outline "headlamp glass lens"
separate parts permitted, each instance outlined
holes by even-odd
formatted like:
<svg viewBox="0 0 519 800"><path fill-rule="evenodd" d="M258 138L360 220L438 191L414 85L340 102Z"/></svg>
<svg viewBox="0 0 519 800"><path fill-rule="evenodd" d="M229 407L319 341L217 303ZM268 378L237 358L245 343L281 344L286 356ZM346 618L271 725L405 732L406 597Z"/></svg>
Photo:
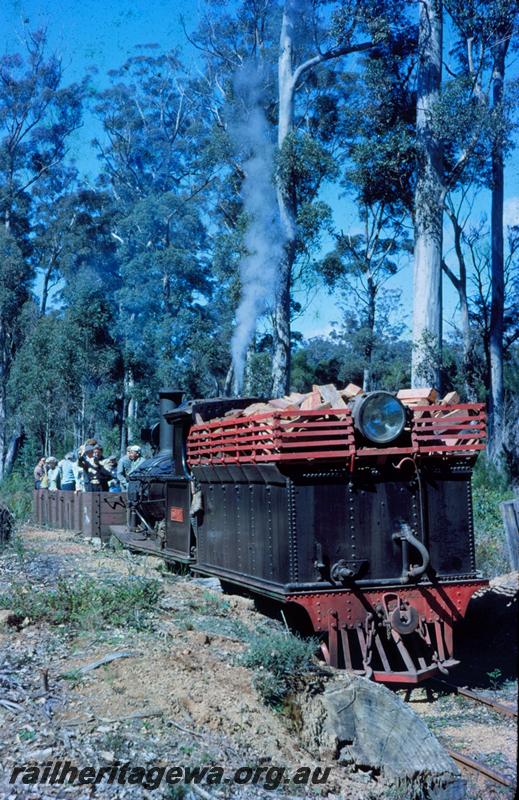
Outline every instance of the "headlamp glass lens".
<svg viewBox="0 0 519 800"><path fill-rule="evenodd" d="M359 423L363 436L376 443L386 443L394 440L401 434L405 425L405 410L401 403L392 395L380 392L367 397L362 406Z"/></svg>

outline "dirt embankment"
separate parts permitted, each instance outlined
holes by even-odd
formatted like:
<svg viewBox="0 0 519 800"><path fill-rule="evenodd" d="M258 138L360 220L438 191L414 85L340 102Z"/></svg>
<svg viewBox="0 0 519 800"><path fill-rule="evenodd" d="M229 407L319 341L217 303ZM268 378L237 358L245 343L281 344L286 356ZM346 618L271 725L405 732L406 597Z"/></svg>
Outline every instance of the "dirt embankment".
<svg viewBox="0 0 519 800"><path fill-rule="evenodd" d="M0 798L93 797L113 798L202 797L324 797L370 800L381 797L412 800L408 792L385 786L372 770L353 770L303 749L297 731L298 722L282 704L267 707L257 689L262 665L253 670L239 662L257 631L268 636L276 625L256 612L251 601L218 593L215 583L166 573L156 559L97 549L90 543L63 532L30 529L23 530L20 542L0 554L0 597L18 587L18 602L28 613L0 623ZM20 771L15 784L10 783L14 767L35 763L41 780L46 764L51 769L60 760L81 768L107 768L101 784L70 785L30 783L31 773ZM188 767L222 768L223 776L213 772L214 782L187 786L181 781L153 787L153 780L131 784L114 771L129 763L131 768L173 767L172 781ZM494 718L487 748L513 760L515 747L513 730ZM30 610L33 595L58 587L70 617L61 619L57 608ZM116 608L108 612L110 597L99 594L104 586L115 586L127 613L119 616ZM474 734L483 750L485 720L477 718L461 734L468 742ZM142 581L149 581L160 596L152 611L143 607ZM483 789L470 784L470 796L484 798ZM310 784L324 776L314 771L330 769L323 783ZM465 712L457 705L458 723Z"/></svg>

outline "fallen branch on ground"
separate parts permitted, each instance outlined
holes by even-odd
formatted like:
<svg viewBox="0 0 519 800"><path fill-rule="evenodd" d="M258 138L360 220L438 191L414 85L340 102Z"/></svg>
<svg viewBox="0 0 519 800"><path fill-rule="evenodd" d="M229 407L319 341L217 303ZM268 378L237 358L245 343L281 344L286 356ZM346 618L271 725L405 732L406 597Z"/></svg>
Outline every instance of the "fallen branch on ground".
<svg viewBox="0 0 519 800"><path fill-rule="evenodd" d="M95 661L81 667L73 671L80 675L84 675L104 665L112 662L112 661L124 658L133 657L140 655L137 651L119 651L105 656ZM71 674L69 670L68 673L62 673L58 676L61 678L66 677Z"/></svg>

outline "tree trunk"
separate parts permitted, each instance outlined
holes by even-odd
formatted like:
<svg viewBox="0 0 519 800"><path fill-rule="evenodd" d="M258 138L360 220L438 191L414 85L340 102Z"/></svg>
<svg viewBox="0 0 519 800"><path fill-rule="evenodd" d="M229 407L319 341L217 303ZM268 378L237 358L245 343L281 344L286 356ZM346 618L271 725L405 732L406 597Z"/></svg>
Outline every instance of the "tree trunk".
<svg viewBox="0 0 519 800"><path fill-rule="evenodd" d="M127 426L128 434L128 441L132 441L136 438L137 434L137 423L138 401L134 397L130 397L128 404Z"/></svg>
<svg viewBox="0 0 519 800"><path fill-rule="evenodd" d="M471 402L475 402L477 398L474 382L473 348L467 289L467 271L462 242L462 228L453 210L446 208L452 223L454 238L454 244L459 270L459 277L454 274L444 261L442 262L444 273L445 271L457 292L460 306L460 320L462 336L462 365L466 399Z"/></svg>
<svg viewBox="0 0 519 800"><path fill-rule="evenodd" d="M290 296L292 267L294 262L295 242L292 242L293 246L286 249L286 256L281 266L276 301L274 324L274 351L272 367L272 397L280 397L290 392L291 345L290 336Z"/></svg>
<svg viewBox="0 0 519 800"><path fill-rule="evenodd" d="M122 403L121 406L122 410L121 414L120 437L120 455L121 457L125 455L128 445L128 441L126 421L127 417L127 400L126 395L123 391Z"/></svg>
<svg viewBox="0 0 519 800"><path fill-rule="evenodd" d="M227 372L224 384L223 393L223 397L230 397L234 395L233 389L234 379L234 367L232 361L231 362Z"/></svg>
<svg viewBox="0 0 519 800"><path fill-rule="evenodd" d="M4 477L4 457L6 441L6 401L5 378L5 369L3 364L0 364L0 483Z"/></svg>
<svg viewBox="0 0 519 800"><path fill-rule="evenodd" d="M125 372L124 383L123 410L123 422L122 427L123 431L121 435L121 455L126 451L126 446L123 447L124 443L123 439L126 438L126 444L131 444L136 434L136 423L138 403L136 399L132 395L135 383L132 371L129 367Z"/></svg>
<svg viewBox="0 0 519 800"><path fill-rule="evenodd" d="M48 300L50 279L52 274L54 263L52 262L48 265L43 274L43 278L41 294L40 309L40 315L43 316L45 315Z"/></svg>
<svg viewBox="0 0 519 800"><path fill-rule="evenodd" d="M52 440L51 417L51 405L52 399L50 390L47 390L46 395L46 410L45 429L45 433L44 454L47 458L52 455Z"/></svg>
<svg viewBox="0 0 519 800"><path fill-rule="evenodd" d="M296 236L297 204L295 187L289 178L284 185L278 178L277 187L277 196L280 218L285 240L285 253L280 266L280 272L275 301L274 322L273 385L272 392L275 397L290 391L290 348L291 342L290 297L292 270L296 257ZM294 50L294 34L296 18L302 13L301 4L296 0L285 0L282 18L278 64L278 145L280 153L288 136L294 130L294 103L297 84L304 74L320 64L354 52L366 51L374 45L371 41L353 44L349 43L323 52L319 52L296 67L293 62ZM349 34L353 35L353 27Z"/></svg>
<svg viewBox="0 0 519 800"><path fill-rule="evenodd" d="M504 181L503 129L499 125L492 152L491 244L491 312L489 348L490 352L489 440L489 456L494 463L500 464L503 452L504 403L503 353L504 271L503 203ZM493 106L497 113L498 120L502 120L502 107L507 39L502 39L496 46L496 52L492 78Z"/></svg>
<svg viewBox="0 0 519 800"><path fill-rule="evenodd" d="M17 430L11 435L5 458L3 473L3 477L8 477L12 472L16 458L17 457L22 439L23 432L21 426L18 426Z"/></svg>
<svg viewBox="0 0 519 800"><path fill-rule="evenodd" d="M0 319L0 482L5 476L5 457L7 445L7 383L9 375L10 362L8 350L8 338L5 326Z"/></svg>
<svg viewBox="0 0 519 800"><path fill-rule="evenodd" d="M459 296L461 325L463 345L463 370L466 398L468 402L476 402L476 393L474 385L474 370L473 357L472 334L470 323L469 308L466 287L466 283L460 286Z"/></svg>
<svg viewBox="0 0 519 800"><path fill-rule="evenodd" d="M81 391L81 404L79 420L79 429L81 442L85 441L85 429L86 407L86 403L85 390L83 385Z"/></svg>
<svg viewBox="0 0 519 800"><path fill-rule="evenodd" d="M365 392L371 391L372 387L372 368L375 324L376 314L376 302L377 288L371 275L367 280L368 296L367 322L368 338L365 349L365 365L363 377L363 388Z"/></svg>
<svg viewBox="0 0 519 800"><path fill-rule="evenodd" d="M431 126L431 114L441 89L442 53L442 0L422 0L420 7L417 89L417 115L416 124L418 157L414 220L415 234L413 308L412 387L434 384L440 390L441 330L441 279L443 208L442 187L442 152Z"/></svg>
<svg viewBox="0 0 519 800"><path fill-rule="evenodd" d="M256 346L255 335L247 348L245 363L244 376L244 392L245 396L252 396L253 392L252 388L253 368L252 360L256 350Z"/></svg>
<svg viewBox="0 0 519 800"><path fill-rule="evenodd" d="M296 221L297 211L294 193L290 186L284 185L278 180L277 195L280 218L285 239L285 254L281 265L275 301L274 320L274 349L272 371L273 384L272 393L274 397L281 396L289 391L290 377L290 349L291 341L290 296L292 270L296 253ZM278 92L279 98L278 147L280 152L294 124L294 95L295 87L292 62L293 54L293 40L295 4L292 0L287 0L284 8L280 39L280 52L278 64Z"/></svg>

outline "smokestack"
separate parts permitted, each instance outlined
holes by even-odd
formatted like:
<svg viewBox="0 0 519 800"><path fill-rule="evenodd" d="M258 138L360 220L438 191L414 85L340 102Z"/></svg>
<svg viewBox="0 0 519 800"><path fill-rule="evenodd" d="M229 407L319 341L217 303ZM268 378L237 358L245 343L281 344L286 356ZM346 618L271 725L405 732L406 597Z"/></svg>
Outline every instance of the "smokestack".
<svg viewBox="0 0 519 800"><path fill-rule="evenodd" d="M173 410L180 405L183 395L182 391L169 388L164 388L159 391L160 405L160 431L159 436L160 454L166 453L171 454L173 447L173 426L164 418L164 414Z"/></svg>

